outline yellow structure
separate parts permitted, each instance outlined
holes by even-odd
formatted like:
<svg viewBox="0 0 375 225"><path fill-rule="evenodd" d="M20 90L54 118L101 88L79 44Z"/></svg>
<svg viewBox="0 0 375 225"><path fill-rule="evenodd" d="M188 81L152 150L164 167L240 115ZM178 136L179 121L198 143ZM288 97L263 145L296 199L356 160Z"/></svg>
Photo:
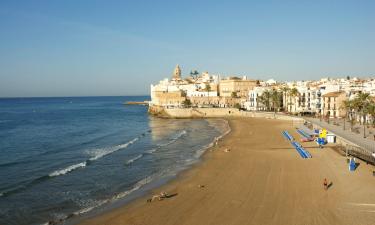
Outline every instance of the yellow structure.
<svg viewBox="0 0 375 225"><path fill-rule="evenodd" d="M320 138L326 138L327 136L327 130L326 129L322 129L321 133L319 135Z"/></svg>
<svg viewBox="0 0 375 225"><path fill-rule="evenodd" d="M256 85L256 80L248 80L237 78L233 78L225 80L221 80L219 86L219 95L222 97L237 97L244 98L248 96L249 91L253 89Z"/></svg>
<svg viewBox="0 0 375 225"><path fill-rule="evenodd" d="M172 107L179 106L183 105L183 103L186 99L183 92L181 91L174 91L170 92L164 91L155 91L153 94L153 104L161 106Z"/></svg>
<svg viewBox="0 0 375 225"><path fill-rule="evenodd" d="M322 115L333 118L340 118L345 117L346 112L344 108L342 106L343 102L347 97L346 98L346 93L342 91L338 92L331 92L326 94L322 96Z"/></svg>
<svg viewBox="0 0 375 225"><path fill-rule="evenodd" d="M178 64L177 64L174 70L172 78L174 80L180 80L181 78L181 70Z"/></svg>

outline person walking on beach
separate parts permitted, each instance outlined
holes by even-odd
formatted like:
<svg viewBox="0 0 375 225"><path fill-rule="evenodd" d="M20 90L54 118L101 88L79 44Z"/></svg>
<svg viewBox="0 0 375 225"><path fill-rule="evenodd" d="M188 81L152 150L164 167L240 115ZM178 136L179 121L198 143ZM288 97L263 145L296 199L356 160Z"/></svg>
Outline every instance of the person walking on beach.
<svg viewBox="0 0 375 225"><path fill-rule="evenodd" d="M328 189L328 182L326 178L324 178L324 182L323 183L325 191L326 190Z"/></svg>

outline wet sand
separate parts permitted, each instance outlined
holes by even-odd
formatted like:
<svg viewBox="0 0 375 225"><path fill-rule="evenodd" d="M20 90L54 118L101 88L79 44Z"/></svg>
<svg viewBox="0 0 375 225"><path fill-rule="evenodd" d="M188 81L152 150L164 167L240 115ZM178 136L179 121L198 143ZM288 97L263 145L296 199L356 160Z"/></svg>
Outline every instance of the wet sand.
<svg viewBox="0 0 375 225"><path fill-rule="evenodd" d="M312 159L302 159L297 152L281 135L281 130L288 130L296 139L300 139L291 121L254 118L230 119L231 133L205 154L202 162L182 174L171 182L155 190L146 196L124 206L82 222L83 225L202 225L287 224L299 224L303 225L318 224L353 224L371 225L375 224L375 177L371 175L374 167L361 162L356 172L349 172L345 157L340 155L328 147L321 150L313 142L301 144L312 154ZM166 199L149 203L145 200L162 191L165 191L176 196ZM324 178L333 183L328 190L324 190L323 185ZM229 152L223 151L230 148Z"/></svg>

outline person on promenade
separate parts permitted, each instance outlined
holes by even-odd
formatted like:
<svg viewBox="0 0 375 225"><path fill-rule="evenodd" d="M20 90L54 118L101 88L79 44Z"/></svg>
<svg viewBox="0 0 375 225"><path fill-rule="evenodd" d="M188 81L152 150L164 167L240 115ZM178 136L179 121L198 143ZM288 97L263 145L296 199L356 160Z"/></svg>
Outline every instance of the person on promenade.
<svg viewBox="0 0 375 225"><path fill-rule="evenodd" d="M326 178L324 178L324 183L323 181L324 189L325 190L329 189L328 188L328 182Z"/></svg>

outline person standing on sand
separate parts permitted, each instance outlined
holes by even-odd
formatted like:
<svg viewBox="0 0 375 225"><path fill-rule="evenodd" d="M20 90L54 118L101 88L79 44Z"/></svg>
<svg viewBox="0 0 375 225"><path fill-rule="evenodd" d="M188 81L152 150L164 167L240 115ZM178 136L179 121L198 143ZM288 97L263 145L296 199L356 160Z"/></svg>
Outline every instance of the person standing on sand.
<svg viewBox="0 0 375 225"><path fill-rule="evenodd" d="M325 178L323 183L325 191L326 190L328 189L328 183L326 178Z"/></svg>

